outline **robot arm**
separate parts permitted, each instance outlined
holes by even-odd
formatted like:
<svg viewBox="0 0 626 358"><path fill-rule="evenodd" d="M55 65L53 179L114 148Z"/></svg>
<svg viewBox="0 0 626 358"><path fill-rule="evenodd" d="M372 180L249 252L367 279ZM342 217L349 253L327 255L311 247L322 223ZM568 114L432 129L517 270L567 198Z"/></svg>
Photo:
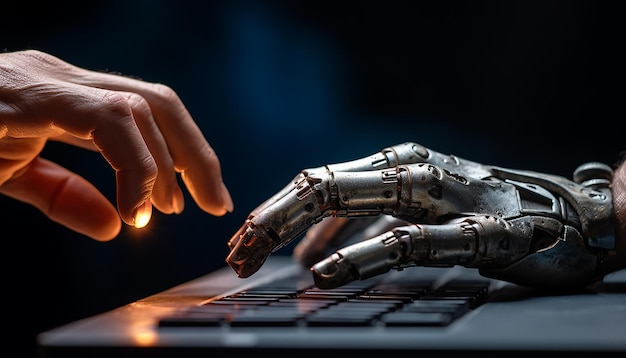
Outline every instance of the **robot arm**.
<svg viewBox="0 0 626 358"><path fill-rule="evenodd" d="M339 286L352 281L411 266L442 266L459 265L478 268L483 275L529 286L583 286L600 279L607 273L620 268L613 256L615 248L613 208L609 186L613 174L610 167L600 163L588 163L578 168L574 175L574 181L546 174L488 166L435 152L415 143L403 143L362 159L302 171L281 191L256 208L228 243L231 250L226 261L240 277L248 277L258 270L270 254L288 244L312 226L329 217L370 218L385 215L400 219L406 224L364 241L340 249L311 267L317 286L326 288Z"/></svg>

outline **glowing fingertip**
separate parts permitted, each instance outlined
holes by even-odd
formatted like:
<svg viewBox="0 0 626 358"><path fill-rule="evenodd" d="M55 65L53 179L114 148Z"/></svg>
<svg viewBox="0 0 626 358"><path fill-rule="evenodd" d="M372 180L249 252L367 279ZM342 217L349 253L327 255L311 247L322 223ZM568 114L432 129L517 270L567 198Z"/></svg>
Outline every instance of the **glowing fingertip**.
<svg viewBox="0 0 626 358"><path fill-rule="evenodd" d="M149 214L144 214L146 215L138 215L135 220L135 227L138 228L142 228L146 226L149 222L151 217Z"/></svg>
<svg viewBox="0 0 626 358"><path fill-rule="evenodd" d="M149 201L145 202L145 203L138 207L135 217L134 222L134 226L137 228L142 228L146 226L149 222L151 218L151 205Z"/></svg>

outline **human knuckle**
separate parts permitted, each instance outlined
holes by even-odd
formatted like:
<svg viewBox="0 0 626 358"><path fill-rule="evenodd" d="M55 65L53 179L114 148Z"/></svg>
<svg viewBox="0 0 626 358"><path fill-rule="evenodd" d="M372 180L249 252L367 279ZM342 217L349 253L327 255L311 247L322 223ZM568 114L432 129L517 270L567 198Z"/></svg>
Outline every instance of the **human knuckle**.
<svg viewBox="0 0 626 358"><path fill-rule="evenodd" d="M155 83L154 85L153 83L153 90L156 95L162 100L167 102L178 101L178 96L176 92L170 87L164 84L159 83Z"/></svg>
<svg viewBox="0 0 626 358"><path fill-rule="evenodd" d="M112 91L106 91L102 98L102 107L106 110L120 117L125 117L130 116L132 111L131 109L130 98L118 92Z"/></svg>

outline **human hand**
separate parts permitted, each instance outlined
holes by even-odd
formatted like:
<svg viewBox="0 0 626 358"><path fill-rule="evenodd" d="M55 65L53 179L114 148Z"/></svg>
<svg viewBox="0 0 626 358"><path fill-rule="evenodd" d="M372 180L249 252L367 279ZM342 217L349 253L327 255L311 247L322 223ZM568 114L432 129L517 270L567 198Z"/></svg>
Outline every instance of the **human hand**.
<svg viewBox="0 0 626 358"><path fill-rule="evenodd" d="M165 214L180 213L184 208L184 197L177 180L178 172L197 206L208 213L221 216L233 210L232 198L223 182L219 159L175 92L163 84L151 83L119 75L86 70L67 63L49 54L34 50L0 54L0 193L35 206L53 220L75 231L100 241L107 241L117 236L123 223L141 228L147 224L152 214L152 205ZM95 186L79 175L55 163L40 157L40 153L49 139L100 152L115 172L117 209Z"/></svg>
<svg viewBox="0 0 626 358"><path fill-rule="evenodd" d="M524 285L550 287L579 287L595 282L608 273L626 266L623 236L617 237L611 189L614 172L607 164L595 163L582 164L574 173L574 181L554 175L489 166L436 152L414 143L403 143L358 160L303 170L281 191L252 211L241 228L228 243L231 251L226 260L240 277L251 276L271 254L307 231L306 235L294 250L295 258L310 266L316 283L321 288L330 288L398 269L414 266L444 266L460 265L477 268L482 275ZM350 239L358 243L341 248Z"/></svg>

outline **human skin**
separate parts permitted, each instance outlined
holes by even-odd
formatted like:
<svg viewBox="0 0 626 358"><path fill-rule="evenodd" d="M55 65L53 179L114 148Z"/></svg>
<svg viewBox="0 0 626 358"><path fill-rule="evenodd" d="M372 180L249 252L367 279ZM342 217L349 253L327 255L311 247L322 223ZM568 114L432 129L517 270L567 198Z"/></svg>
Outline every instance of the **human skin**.
<svg viewBox="0 0 626 358"><path fill-rule="evenodd" d="M88 70L77 67L49 54L34 50L0 53L0 193L35 206L51 219L82 234L100 241L110 241L120 233L122 222L139 227L147 224L151 216L153 206L165 214L180 213L184 210L184 196L176 178L179 174L197 206L208 213L221 216L233 210L233 203L228 190L223 182L219 159L175 91L163 84L152 83L116 74ZM110 165L116 176L116 206L112 203L92 184L78 174L39 156L47 141L58 141L101 153L103 157Z"/></svg>

